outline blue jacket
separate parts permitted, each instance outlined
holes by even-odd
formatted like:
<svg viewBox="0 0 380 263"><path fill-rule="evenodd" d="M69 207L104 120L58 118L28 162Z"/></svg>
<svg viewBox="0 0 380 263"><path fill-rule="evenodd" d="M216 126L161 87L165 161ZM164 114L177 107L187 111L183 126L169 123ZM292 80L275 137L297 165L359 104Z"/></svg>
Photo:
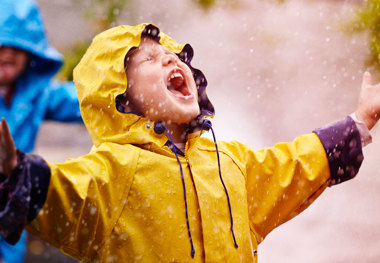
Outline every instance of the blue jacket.
<svg viewBox="0 0 380 263"><path fill-rule="evenodd" d="M75 87L72 82L56 82L52 80L53 77L61 67L63 62L62 57L49 43L45 33L45 29L39 9L36 3L30 0L0 0L0 45L13 47L27 51L29 54L29 62L25 71L16 82L16 89L9 106L0 95L0 117L4 117L8 123L10 130L15 142L16 147L26 152L30 152L33 150L38 130L41 124L45 120L50 120L70 122L82 122ZM23 238L13 247L7 244L0 237L0 256L6 263L23 262L25 247L25 234Z"/></svg>
<svg viewBox="0 0 380 263"><path fill-rule="evenodd" d="M30 54L30 60L24 74L16 81L16 89L10 105L7 105L5 101L0 96L0 117L4 117L8 123L12 135L15 141L16 147L26 152L30 152L33 150L36 137L39 127L44 120L49 120L73 122L81 122L80 112L75 87L72 82L56 82L52 81L52 77L57 73L63 62L62 57L49 43L45 34L45 30L38 7L33 1L27 0L0 0L1 5L0 16L0 45L13 47L25 50Z"/></svg>

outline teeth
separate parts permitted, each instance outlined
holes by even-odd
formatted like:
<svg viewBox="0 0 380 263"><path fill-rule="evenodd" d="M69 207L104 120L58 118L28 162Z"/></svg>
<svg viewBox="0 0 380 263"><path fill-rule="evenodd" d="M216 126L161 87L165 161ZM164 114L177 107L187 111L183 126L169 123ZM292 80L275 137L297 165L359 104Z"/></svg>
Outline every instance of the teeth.
<svg viewBox="0 0 380 263"><path fill-rule="evenodd" d="M183 78L181 74L177 72L173 73L172 73L170 77L170 80L177 77Z"/></svg>

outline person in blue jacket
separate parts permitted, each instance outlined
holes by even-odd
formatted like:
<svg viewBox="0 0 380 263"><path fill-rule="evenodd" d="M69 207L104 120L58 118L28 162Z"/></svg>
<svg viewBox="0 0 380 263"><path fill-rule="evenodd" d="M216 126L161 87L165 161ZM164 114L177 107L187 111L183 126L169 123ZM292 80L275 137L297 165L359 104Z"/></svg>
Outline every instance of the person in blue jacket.
<svg viewBox="0 0 380 263"><path fill-rule="evenodd" d="M63 57L49 44L40 12L36 3L31 0L0 0L0 110L0 117L4 117L7 121L16 146L26 152L31 152L34 147L37 133L41 124L44 120L50 120L68 122L82 122L74 82L58 82L51 80L63 64ZM26 244L26 234L24 233L21 239L16 245L12 246L7 243L0 237L0 259L6 263L23 262Z"/></svg>

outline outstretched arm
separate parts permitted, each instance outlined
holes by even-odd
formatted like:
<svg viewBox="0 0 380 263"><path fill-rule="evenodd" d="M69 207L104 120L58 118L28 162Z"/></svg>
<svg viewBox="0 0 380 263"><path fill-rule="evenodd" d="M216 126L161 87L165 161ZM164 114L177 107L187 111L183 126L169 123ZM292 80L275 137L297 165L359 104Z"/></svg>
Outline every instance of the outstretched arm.
<svg viewBox="0 0 380 263"><path fill-rule="evenodd" d="M52 82L49 88L49 101L45 119L49 120L67 122L74 122L81 123L82 121L78 99L74 83L72 82Z"/></svg>
<svg viewBox="0 0 380 263"><path fill-rule="evenodd" d="M31 154L26 154L14 148L4 119L0 124L1 131L0 138L0 150L4 157L1 166L4 174L0 173L0 234L7 242L14 244L19 238L24 227L34 234L45 240L75 258L87 259L92 262L97 250L89 248L100 247L111 233L126 203L128 192L132 183L138 156L138 148L131 145L105 144L92 150L89 154L75 159L71 159L62 164L56 164L46 163L41 157ZM112 152L119 152L120 156L115 156Z"/></svg>
<svg viewBox="0 0 380 263"><path fill-rule="evenodd" d="M365 127L361 131L360 125L349 116L328 126L315 130L313 134L300 136L292 143L282 143L270 148L255 152L251 152L251 156L247 172L247 184L249 211L253 229L259 242L274 228L298 214L315 200L328 185L335 185L353 178L357 173L363 159L362 150L362 135L368 132ZM372 85L370 73L364 72L358 107L355 112L356 118L371 130L380 118L380 84Z"/></svg>
<svg viewBox="0 0 380 263"><path fill-rule="evenodd" d="M3 118L0 123L0 195L1 199L0 206L0 235L8 242L12 244L16 243L22 232L23 227L34 219L45 201L50 178L50 169L44 160L38 156L28 155L16 149L9 131L6 121Z"/></svg>

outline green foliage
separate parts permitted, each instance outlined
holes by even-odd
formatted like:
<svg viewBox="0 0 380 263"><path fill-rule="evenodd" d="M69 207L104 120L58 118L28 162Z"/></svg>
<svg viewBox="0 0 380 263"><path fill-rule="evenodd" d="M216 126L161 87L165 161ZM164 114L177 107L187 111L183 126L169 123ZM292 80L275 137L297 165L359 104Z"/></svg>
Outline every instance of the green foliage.
<svg viewBox="0 0 380 263"><path fill-rule="evenodd" d="M380 0L368 0L364 5L358 9L357 14L357 18L353 24L353 31L369 31L369 35L370 37L369 42L371 50L372 56L369 61L369 65L377 67L380 71Z"/></svg>
<svg viewBox="0 0 380 263"><path fill-rule="evenodd" d="M205 9L209 9L210 7L214 5L217 0L196 0L196 1L201 7Z"/></svg>
<svg viewBox="0 0 380 263"><path fill-rule="evenodd" d="M92 24L95 28L96 31L102 31L112 26L117 20L125 7L126 7L134 0L84 0L86 1L80 0L71 0L77 5L83 9L85 16L88 20L93 22Z"/></svg>
<svg viewBox="0 0 380 263"><path fill-rule="evenodd" d="M84 41L86 42L76 42L70 51L64 53L65 59L64 65L63 66L59 72L57 76L58 80L67 81L72 81L73 79L73 70L79 62L82 57L86 51L90 43L89 41Z"/></svg>
<svg viewBox="0 0 380 263"><path fill-rule="evenodd" d="M232 8L238 4L239 0L191 0L194 2L200 7L204 10L207 11L214 7L218 4L228 8ZM278 1L286 1L284 0L275 0ZM269 0L265 0L263 1L267 1Z"/></svg>

